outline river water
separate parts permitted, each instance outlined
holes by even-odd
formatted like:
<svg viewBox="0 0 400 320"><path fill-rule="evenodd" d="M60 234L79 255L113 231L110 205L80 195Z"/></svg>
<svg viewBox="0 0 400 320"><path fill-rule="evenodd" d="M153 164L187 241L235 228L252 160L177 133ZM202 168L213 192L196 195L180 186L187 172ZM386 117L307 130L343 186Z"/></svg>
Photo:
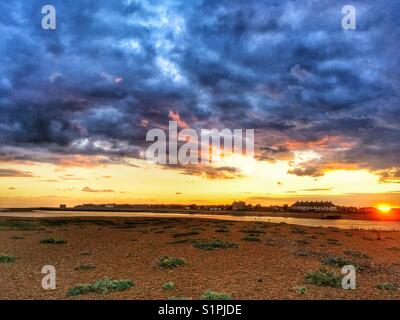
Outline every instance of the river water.
<svg viewBox="0 0 400 320"><path fill-rule="evenodd" d="M231 221L240 221L281 223L285 223L293 225L309 226L314 227L331 227L343 229L383 230L395 230L400 231L400 221L384 221L362 220L346 220L344 219L332 220L312 219L302 218L278 217L246 216L221 215L209 214L160 213L140 212L111 212L79 211L44 211L36 210L32 212L0 212L0 216L10 217L45 218L66 218L89 217L126 217L149 218L174 218L197 219L209 219Z"/></svg>

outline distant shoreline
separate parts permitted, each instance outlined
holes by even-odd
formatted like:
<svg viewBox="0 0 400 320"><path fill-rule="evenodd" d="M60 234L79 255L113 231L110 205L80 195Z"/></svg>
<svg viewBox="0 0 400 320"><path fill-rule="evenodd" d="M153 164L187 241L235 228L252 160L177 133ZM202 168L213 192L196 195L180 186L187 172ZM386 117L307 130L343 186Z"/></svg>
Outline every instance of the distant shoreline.
<svg viewBox="0 0 400 320"><path fill-rule="evenodd" d="M400 216L396 211L388 214L370 213L338 213L320 212L322 213L315 212L311 213L303 212L276 212L254 211L233 211L229 210L214 212L216 211L200 210L166 209L147 209L143 208L133 209L117 209L113 208L107 209L88 209L68 208L64 209L58 208L4 208L0 209L0 213L11 212L23 212L46 211L72 212L76 211L93 212L107 212L111 213L126 212L131 212L133 213L138 212L161 213L175 213L195 215L195 214L220 215L245 216L275 217L290 218L323 219L335 219L358 220L385 221L400 221Z"/></svg>

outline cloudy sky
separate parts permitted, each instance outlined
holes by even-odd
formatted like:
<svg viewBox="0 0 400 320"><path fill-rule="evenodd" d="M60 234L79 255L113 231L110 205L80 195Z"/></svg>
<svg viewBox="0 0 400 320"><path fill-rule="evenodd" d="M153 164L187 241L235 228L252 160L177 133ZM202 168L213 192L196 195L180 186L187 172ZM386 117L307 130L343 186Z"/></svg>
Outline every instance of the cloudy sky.
<svg viewBox="0 0 400 320"><path fill-rule="evenodd" d="M400 58L400 5L398 1L351 1L357 12L357 30L344 30L341 25L342 7L348 2L324 0L281 1L200 1L68 0L20 1L0 3L0 207L13 206L75 204L84 202L153 203L223 203L241 199L252 203L273 204L290 203L299 199L331 200L339 204L367 206L383 201L400 206ZM193 129L209 128L255 129L255 160L239 156L222 165L162 166L149 163L144 158L146 132L153 128L166 128L170 119L178 119ZM41 29L42 7L47 4L53 4L57 11L57 30Z"/></svg>

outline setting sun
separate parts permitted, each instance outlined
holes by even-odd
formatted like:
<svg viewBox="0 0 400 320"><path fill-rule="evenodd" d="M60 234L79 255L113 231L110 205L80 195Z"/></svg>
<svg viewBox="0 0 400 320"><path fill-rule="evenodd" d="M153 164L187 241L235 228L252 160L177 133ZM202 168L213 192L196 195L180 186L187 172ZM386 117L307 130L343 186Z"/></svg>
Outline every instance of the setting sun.
<svg viewBox="0 0 400 320"><path fill-rule="evenodd" d="M386 204L379 204L377 207L378 210L383 213L389 213L391 210L392 209L390 205Z"/></svg>

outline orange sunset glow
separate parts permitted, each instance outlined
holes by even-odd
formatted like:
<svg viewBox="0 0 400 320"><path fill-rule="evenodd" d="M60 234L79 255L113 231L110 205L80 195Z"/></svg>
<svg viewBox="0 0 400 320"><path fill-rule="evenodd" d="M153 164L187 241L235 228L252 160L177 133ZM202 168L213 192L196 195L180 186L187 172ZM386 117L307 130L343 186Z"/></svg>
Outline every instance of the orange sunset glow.
<svg viewBox="0 0 400 320"><path fill-rule="evenodd" d="M377 209L381 212L386 214L391 212L392 208L391 205L387 204L379 204L377 207Z"/></svg>
<svg viewBox="0 0 400 320"><path fill-rule="evenodd" d="M330 170L317 178L287 174L294 162L314 157L302 152L291 161L281 160L273 163L240 156L225 157L221 162L204 167L175 168L171 166L167 168L141 160L127 159L124 164L102 164L99 156L93 159L80 157L76 163L70 163L71 159L60 159L60 163L48 164L34 162L26 163L16 163L11 167L6 162L1 164L4 173L0 181L1 194L0 207L49 206L58 206L61 202L70 206L85 203L146 203L219 204L230 203L235 200L242 200L252 204L275 205L289 204L298 200L329 200L341 205L372 206L376 203L389 203L393 206L399 206L399 194L393 191L398 185L390 183L381 183L378 176L366 170ZM379 211L390 212L390 205L378 205ZM223 170L226 168L236 168L236 171ZM358 184L355 191L353 184Z"/></svg>

